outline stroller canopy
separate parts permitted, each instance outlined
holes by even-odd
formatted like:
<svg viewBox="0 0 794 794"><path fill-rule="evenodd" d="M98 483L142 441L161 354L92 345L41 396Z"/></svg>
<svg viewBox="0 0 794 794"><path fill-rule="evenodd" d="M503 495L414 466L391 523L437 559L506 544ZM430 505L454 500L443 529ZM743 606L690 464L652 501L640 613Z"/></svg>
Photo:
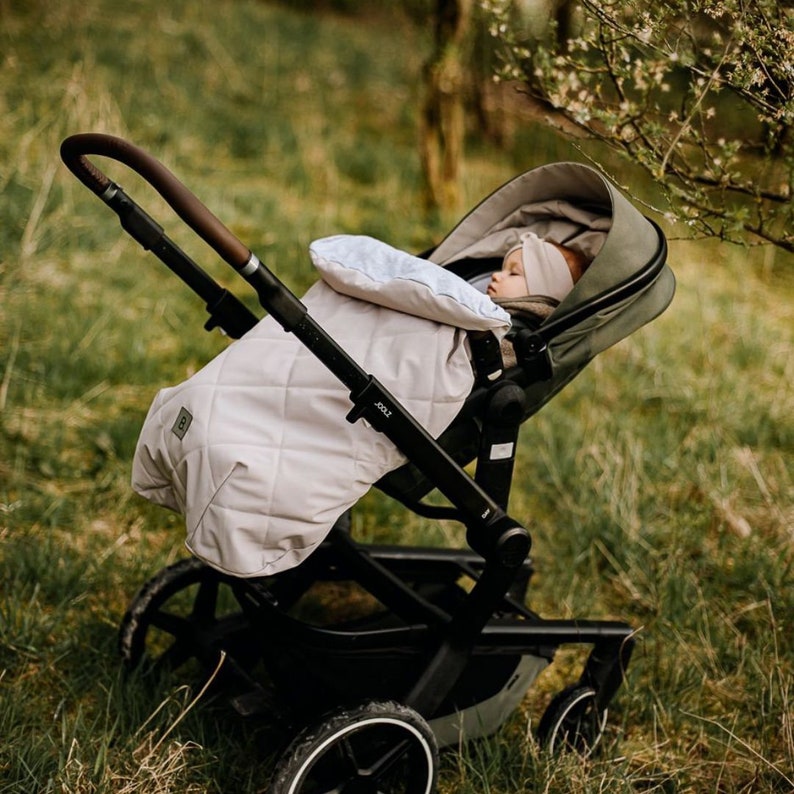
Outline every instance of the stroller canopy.
<svg viewBox="0 0 794 794"><path fill-rule="evenodd" d="M527 416L539 409L595 356L659 315L671 302L675 287L674 275L666 264L666 243L660 230L628 201L614 185L593 168L582 164L567 162L540 166L507 182L472 210L427 257L432 261L454 270L459 262L503 256L522 232L530 231L581 251L592 259L589 268L539 330L548 345L551 379L527 385L529 404Z"/></svg>

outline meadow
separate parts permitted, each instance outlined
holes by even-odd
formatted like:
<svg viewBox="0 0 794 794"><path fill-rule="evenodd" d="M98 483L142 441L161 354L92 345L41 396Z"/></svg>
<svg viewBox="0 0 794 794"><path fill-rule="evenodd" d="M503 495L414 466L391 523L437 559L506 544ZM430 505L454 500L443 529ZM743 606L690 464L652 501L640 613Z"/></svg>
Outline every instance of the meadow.
<svg viewBox="0 0 794 794"><path fill-rule="evenodd" d="M0 4L0 793L260 792L267 787L272 746L267 724L247 722L185 682L124 678L115 647L118 623L137 587L163 566L185 556L181 519L139 499L129 488L129 469L139 427L156 391L193 373L226 344L221 336L203 332L203 305L120 230L114 216L64 169L57 154L61 139L78 131L112 132L147 149L171 169L292 288L301 294L315 278L306 252L310 240L334 233L371 234L405 250L422 251L441 238L458 216L428 216L423 208L416 131L422 61L430 46L428 33L397 14L361 18L298 11L287 4L232 0L211 3L91 0ZM624 619L637 627L639 643L624 687L613 705L603 751L592 759L542 753L532 736L544 703L575 675L576 656L565 654L541 676L514 717L493 737L442 754L441 794L514 794L518 792L784 792L794 790L794 274L791 259L775 251L687 241L677 227L666 227L679 291L665 315L599 357L524 428L510 511L532 530L535 571L530 603L542 616ZM515 174L548 161L584 158L584 152L537 124L518 118L503 149L471 138L462 180L465 210ZM439 544L461 538L459 529L407 515L383 495L372 493L353 515L357 538ZM127 172L111 174L165 226L168 233L220 280L234 286L233 274ZM655 201L651 189L638 183L637 199Z"/></svg>

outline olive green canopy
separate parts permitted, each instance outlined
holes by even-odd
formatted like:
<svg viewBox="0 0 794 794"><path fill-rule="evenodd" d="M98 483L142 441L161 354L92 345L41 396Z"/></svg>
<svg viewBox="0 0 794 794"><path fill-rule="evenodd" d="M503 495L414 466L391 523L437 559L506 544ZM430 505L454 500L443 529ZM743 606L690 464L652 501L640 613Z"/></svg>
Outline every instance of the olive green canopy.
<svg viewBox="0 0 794 794"><path fill-rule="evenodd" d="M665 261L666 245L662 233L610 181L592 167L570 161L541 166L517 176L490 195L461 220L428 257L444 267L465 258L502 256L521 232L528 231L584 251L592 261L582 277L543 325L554 326L560 318L580 312L583 318L548 340L548 355L553 374L550 380L528 386L529 414L534 413L597 354L622 339L663 312L671 302L675 288L675 278Z"/></svg>

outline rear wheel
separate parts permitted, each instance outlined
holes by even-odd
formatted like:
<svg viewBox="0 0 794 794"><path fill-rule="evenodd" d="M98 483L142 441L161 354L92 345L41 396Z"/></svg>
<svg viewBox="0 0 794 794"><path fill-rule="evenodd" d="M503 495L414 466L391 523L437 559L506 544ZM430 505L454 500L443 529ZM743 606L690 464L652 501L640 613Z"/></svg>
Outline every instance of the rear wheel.
<svg viewBox="0 0 794 794"><path fill-rule="evenodd" d="M595 688L579 685L573 685L563 690L554 697L542 717L537 730L537 737L540 744L550 752L558 752L562 750L572 750L586 757L594 751L603 736L608 716L606 709L601 710L597 707Z"/></svg>
<svg viewBox="0 0 794 794"><path fill-rule="evenodd" d="M435 738L427 723L418 713L400 703L375 701L352 709L333 712L323 721L311 726L297 735L276 767L269 794L430 794L435 791L437 774L438 754Z"/></svg>
<svg viewBox="0 0 794 794"><path fill-rule="evenodd" d="M248 620L244 616L228 582L223 575L194 558L188 558L163 569L142 587L131 603L122 621L119 632L119 650L125 666L131 670L146 665L169 670L176 669L196 659L203 668L212 668L217 664L222 650L232 654L237 662L250 663L256 654Z"/></svg>

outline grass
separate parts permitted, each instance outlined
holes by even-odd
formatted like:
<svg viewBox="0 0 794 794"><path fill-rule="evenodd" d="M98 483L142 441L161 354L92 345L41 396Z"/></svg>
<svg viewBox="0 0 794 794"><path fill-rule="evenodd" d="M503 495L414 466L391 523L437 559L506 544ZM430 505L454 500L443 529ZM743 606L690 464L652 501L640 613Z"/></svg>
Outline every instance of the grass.
<svg viewBox="0 0 794 794"><path fill-rule="evenodd" d="M201 332L204 308L121 233L113 217L58 164L59 140L74 131L112 131L146 147L169 166L298 293L314 279L305 250L310 239L337 232L371 233L408 250L422 250L442 235L456 218L426 218L421 208L415 119L425 36L396 16L362 21L244 0L215 3L7 2L0 2L0 735L0 792L69 792L262 791L268 783L269 730L234 718L211 698L176 682L122 680L115 648L117 625L135 589L160 567L183 556L181 520L144 503L129 492L129 464L140 424L156 389L182 379L224 346L221 338ZM625 688L614 705L605 753L589 762L543 755L530 738L545 702L570 679L578 658L565 652L534 686L518 714L494 737L443 755L441 792L782 792L794 788L794 631L792 319L794 287L789 260L754 251L671 240L671 260L680 284L674 304L662 318L608 351L525 427L511 510L533 532L536 573L531 604L545 616L619 617L637 626L640 640ZM467 208L516 172L550 160L581 158L566 142L526 125L504 152L472 140L464 177ZM419 538L438 544L460 540L458 528L402 515L388 499L371 493L353 518L355 533L369 539ZM225 282L227 272L127 174L112 172L188 250Z"/></svg>

